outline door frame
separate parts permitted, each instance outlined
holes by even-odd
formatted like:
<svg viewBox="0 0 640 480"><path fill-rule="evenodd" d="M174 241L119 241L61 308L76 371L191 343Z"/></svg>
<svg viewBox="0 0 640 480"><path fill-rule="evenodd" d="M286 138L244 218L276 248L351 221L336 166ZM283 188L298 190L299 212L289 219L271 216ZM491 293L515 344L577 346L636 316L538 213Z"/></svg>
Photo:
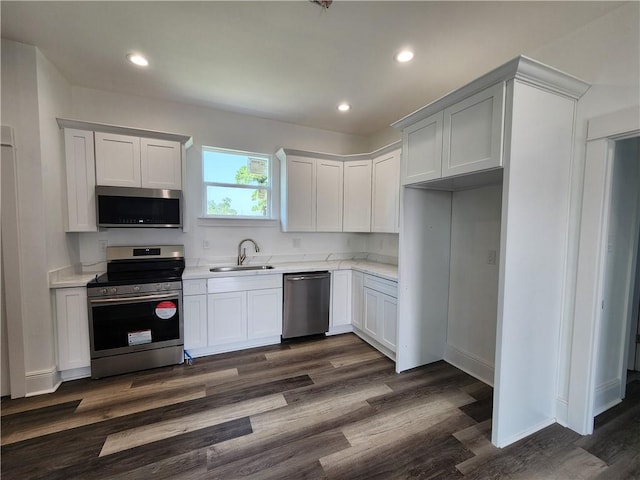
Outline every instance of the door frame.
<svg viewBox="0 0 640 480"><path fill-rule="evenodd" d="M589 120L585 161L584 184L580 230L580 242L578 254L577 275L569 383L567 424L570 428L583 435L593 433L599 334L601 315L601 303L604 280L605 258L609 221L609 208L611 196L611 185L616 141L640 136L640 105Z"/></svg>

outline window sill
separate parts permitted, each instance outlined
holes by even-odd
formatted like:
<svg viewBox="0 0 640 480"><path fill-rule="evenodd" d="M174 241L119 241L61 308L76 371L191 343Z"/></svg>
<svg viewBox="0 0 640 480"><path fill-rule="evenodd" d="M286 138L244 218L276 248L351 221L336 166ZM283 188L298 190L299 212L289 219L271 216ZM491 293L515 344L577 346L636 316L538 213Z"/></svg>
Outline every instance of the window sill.
<svg viewBox="0 0 640 480"><path fill-rule="evenodd" d="M204 227L279 227L280 222L279 219L254 218L244 217L233 217L229 218L217 217L216 218L210 217L197 217L197 226Z"/></svg>

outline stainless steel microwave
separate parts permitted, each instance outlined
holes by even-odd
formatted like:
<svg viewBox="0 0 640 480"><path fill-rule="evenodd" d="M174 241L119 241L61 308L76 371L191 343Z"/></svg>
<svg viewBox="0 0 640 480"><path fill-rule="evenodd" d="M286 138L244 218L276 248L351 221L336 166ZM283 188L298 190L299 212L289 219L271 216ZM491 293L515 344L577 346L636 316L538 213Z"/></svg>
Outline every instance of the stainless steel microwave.
<svg viewBox="0 0 640 480"><path fill-rule="evenodd" d="M150 189L146 188L101 186L96 186L97 221L99 227L138 228L182 228L182 192L178 190Z"/></svg>

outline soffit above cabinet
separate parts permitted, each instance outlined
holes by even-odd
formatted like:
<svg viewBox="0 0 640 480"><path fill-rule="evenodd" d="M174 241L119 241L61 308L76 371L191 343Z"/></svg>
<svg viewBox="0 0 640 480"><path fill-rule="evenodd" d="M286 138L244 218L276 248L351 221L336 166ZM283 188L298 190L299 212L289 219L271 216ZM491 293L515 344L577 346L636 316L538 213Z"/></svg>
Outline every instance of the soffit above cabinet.
<svg viewBox="0 0 640 480"><path fill-rule="evenodd" d="M140 137L158 139L178 142L182 144L187 148L191 147L193 143L193 138L187 135L158 131L141 129L139 128L99 123L79 120L60 118L56 118L59 128L71 128L80 130L97 131L106 133L119 134Z"/></svg>
<svg viewBox="0 0 640 480"><path fill-rule="evenodd" d="M402 129L434 114L476 93L500 82L515 79L575 99L580 98L591 85L582 80L532 59L521 55L482 76L470 83L454 91L402 118L390 126Z"/></svg>

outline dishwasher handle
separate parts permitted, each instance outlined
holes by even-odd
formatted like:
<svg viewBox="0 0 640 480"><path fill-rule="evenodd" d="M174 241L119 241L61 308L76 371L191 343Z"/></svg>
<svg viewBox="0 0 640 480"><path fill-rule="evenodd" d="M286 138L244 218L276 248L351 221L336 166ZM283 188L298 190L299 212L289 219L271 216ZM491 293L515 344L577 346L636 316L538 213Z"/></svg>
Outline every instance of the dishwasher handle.
<svg viewBox="0 0 640 480"><path fill-rule="evenodd" d="M319 273L301 274L285 275L285 281L297 281L315 279L319 279L331 277L329 272L317 272Z"/></svg>

